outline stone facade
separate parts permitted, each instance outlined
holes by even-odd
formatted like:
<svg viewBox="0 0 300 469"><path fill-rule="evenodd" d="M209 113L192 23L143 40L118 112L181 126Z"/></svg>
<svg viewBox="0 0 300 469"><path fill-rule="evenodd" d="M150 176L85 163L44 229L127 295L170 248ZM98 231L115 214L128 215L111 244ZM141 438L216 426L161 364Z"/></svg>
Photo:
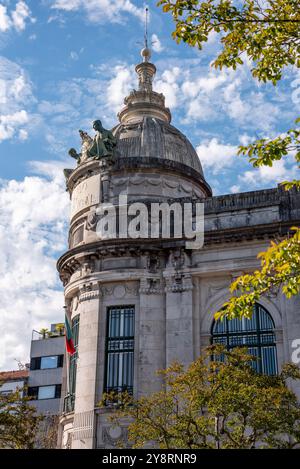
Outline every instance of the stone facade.
<svg viewBox="0 0 300 469"><path fill-rule="evenodd" d="M280 188L214 197L205 179L197 154L186 137L170 125L171 115L164 105L164 97L152 91L152 79L156 69L147 60L137 66L140 87L125 99L125 106L119 115L120 123L113 130L117 143L114 158L108 162L89 159L78 166L70 175L67 184L72 202L69 237L69 250L58 260L58 269L65 288L66 305L71 319L80 315L75 401L74 410L62 413L60 424L60 446L70 448L114 448L121 437L126 442L127 435L126 424L115 430L109 422L110 408L98 409L98 404L104 391L107 320L108 307L129 305L135 310L133 393L138 396L159 390L162 382L155 372L178 360L187 365L199 355L202 348L210 344L213 315L229 297L228 287L232 280L243 273L251 272L260 265L256 254L268 247L270 239L279 239L288 233L290 227L300 222L300 194L293 190L286 192ZM183 239L99 239L96 229L98 219L96 209L101 204L109 202L116 205L121 194L128 196L128 202L200 201L205 203L205 235L204 248L197 250L187 250ZM288 300L279 293L261 299L261 304L270 313L275 325L276 345L278 365L291 360L293 338L300 338L300 301L299 297ZM300 397L300 389L294 388Z"/></svg>

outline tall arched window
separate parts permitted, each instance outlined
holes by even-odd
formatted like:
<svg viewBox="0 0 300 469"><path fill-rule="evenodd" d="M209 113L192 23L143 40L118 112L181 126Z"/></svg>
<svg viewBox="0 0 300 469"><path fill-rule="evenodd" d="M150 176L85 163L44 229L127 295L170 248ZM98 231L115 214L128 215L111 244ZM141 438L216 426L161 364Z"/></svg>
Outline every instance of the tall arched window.
<svg viewBox="0 0 300 469"><path fill-rule="evenodd" d="M212 343L224 344L228 350L238 346L247 346L250 354L259 358L252 365L258 372L269 375L273 375L277 374L277 365L276 346L274 328L274 323L269 313L260 304L255 304L254 311L251 319L242 318L229 320L226 318L222 321L214 321L212 328Z"/></svg>

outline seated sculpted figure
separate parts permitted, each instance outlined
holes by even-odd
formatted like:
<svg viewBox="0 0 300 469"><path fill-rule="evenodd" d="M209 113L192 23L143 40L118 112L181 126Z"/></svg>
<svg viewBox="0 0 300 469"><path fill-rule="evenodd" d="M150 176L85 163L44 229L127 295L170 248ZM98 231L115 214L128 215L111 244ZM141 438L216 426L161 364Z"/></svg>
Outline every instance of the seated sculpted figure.
<svg viewBox="0 0 300 469"><path fill-rule="evenodd" d="M89 158L88 151L90 147L91 147L93 143L93 139L88 135L88 133L82 130L79 130L79 132L82 142L81 150L81 154L80 163L84 162L85 161Z"/></svg>
<svg viewBox="0 0 300 469"><path fill-rule="evenodd" d="M114 147L116 146L116 140L114 136L110 130L104 129L100 120L93 121L93 127L96 132L93 142L89 148L87 152L88 156L95 159L99 159L103 157L107 157L112 155Z"/></svg>

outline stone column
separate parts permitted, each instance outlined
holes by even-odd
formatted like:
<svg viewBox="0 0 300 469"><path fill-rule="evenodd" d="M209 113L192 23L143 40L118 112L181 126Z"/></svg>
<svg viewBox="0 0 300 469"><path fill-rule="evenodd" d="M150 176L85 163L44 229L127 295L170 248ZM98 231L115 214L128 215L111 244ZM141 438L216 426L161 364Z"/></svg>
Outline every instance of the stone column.
<svg viewBox="0 0 300 469"><path fill-rule="evenodd" d="M177 274L166 277L166 367L170 366L172 362L176 360L185 365L189 365L194 360L193 339L193 311L192 278L190 274Z"/></svg>
<svg viewBox="0 0 300 469"><path fill-rule="evenodd" d="M77 313L80 312L78 351L74 417L73 436L72 449L91 449L95 447L95 407L97 362L99 310L99 289L98 284L91 284L84 284L80 290L79 299L79 307Z"/></svg>
<svg viewBox="0 0 300 469"><path fill-rule="evenodd" d="M156 374L157 370L165 368L165 330L166 326L165 321L165 313L164 294L161 277L150 274L142 278L140 284L140 304L138 345L139 349L138 377L137 381L138 385L138 396L145 395L155 392L161 389L162 378Z"/></svg>

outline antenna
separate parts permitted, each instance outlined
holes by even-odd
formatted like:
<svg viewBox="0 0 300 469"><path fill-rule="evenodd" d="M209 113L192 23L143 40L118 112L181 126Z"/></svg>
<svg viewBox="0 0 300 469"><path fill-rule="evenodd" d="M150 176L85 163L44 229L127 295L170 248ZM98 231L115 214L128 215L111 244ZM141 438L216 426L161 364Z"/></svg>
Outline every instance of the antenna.
<svg viewBox="0 0 300 469"><path fill-rule="evenodd" d="M148 48L148 14L149 10L147 6L145 9L145 25L144 40L145 48Z"/></svg>

